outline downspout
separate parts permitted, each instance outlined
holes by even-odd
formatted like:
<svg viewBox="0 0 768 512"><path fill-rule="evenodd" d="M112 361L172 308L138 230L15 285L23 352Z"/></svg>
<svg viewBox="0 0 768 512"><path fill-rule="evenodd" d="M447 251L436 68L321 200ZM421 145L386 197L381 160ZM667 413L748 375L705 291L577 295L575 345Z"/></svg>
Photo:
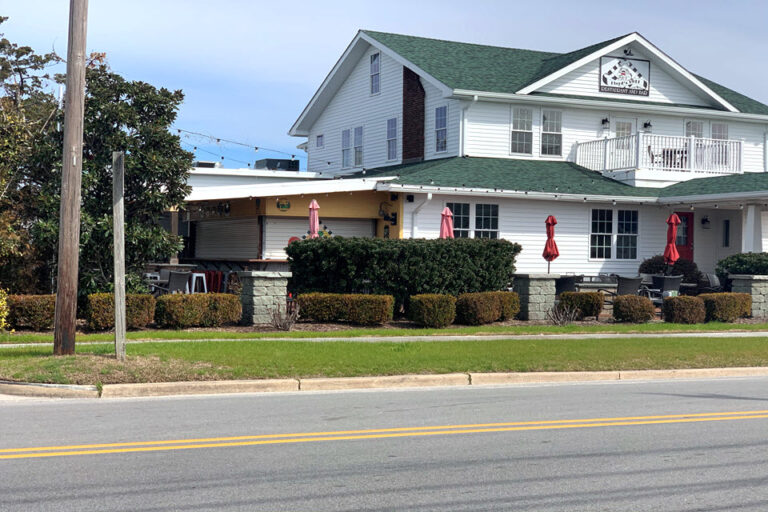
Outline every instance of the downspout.
<svg viewBox="0 0 768 512"><path fill-rule="evenodd" d="M465 153L466 119L466 114L470 107L475 104L478 100L478 95L474 95L471 102L466 104L461 108L460 131L459 135L460 139L459 156L464 157Z"/></svg>
<svg viewBox="0 0 768 512"><path fill-rule="evenodd" d="M412 221L411 232L411 238L415 238L418 231L416 225L416 216L420 211L432 198L432 194L431 192L427 194L426 199L416 206L412 212L412 216L411 223Z"/></svg>

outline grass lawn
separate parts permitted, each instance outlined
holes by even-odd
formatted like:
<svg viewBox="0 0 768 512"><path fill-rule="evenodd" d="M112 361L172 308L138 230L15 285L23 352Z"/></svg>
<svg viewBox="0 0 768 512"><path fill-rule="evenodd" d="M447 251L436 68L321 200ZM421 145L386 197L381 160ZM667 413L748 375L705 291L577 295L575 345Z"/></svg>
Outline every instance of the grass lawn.
<svg viewBox="0 0 768 512"><path fill-rule="evenodd" d="M278 337L292 339L315 337L409 336L502 334L508 335L567 334L615 333L621 334L679 332L752 331L768 331L768 323L726 323L714 322L690 325L656 322L645 324L573 324L565 326L539 325L490 325L471 327L456 327L441 329L413 328L358 328L327 331L314 331L306 330L287 332L282 331L266 332L236 332L224 330L150 330L130 332L126 335L129 340L152 340L183 339L187 340L218 339L249 340ZM53 343L53 333L30 333L18 332L13 334L0 332L0 343ZM114 339L111 333L78 334L78 341L108 342Z"/></svg>
<svg viewBox="0 0 768 512"><path fill-rule="evenodd" d="M114 347L108 344L78 347L79 356L57 358L50 355L50 347L27 347L0 350L0 379L23 381L86 384L161 381L328 376L332 377L463 372L546 371L565 371L768 366L768 337L752 338L593 339L579 340L517 340L375 343L276 341L240 341L181 343L147 343L128 346L128 361L124 366L110 357Z"/></svg>

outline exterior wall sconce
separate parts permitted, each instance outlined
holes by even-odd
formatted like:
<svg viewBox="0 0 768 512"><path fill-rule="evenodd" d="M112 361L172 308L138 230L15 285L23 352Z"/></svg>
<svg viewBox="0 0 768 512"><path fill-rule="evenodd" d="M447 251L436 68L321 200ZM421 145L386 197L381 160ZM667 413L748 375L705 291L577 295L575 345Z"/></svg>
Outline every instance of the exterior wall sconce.
<svg viewBox="0 0 768 512"><path fill-rule="evenodd" d="M644 122L643 127L645 130L648 130L652 129L652 124L650 120Z"/></svg>
<svg viewBox="0 0 768 512"><path fill-rule="evenodd" d="M610 128L610 121L608 117L604 118L603 118L601 122L602 128L606 130Z"/></svg>
<svg viewBox="0 0 768 512"><path fill-rule="evenodd" d="M701 224L703 229L710 229L711 220L705 215L701 220Z"/></svg>

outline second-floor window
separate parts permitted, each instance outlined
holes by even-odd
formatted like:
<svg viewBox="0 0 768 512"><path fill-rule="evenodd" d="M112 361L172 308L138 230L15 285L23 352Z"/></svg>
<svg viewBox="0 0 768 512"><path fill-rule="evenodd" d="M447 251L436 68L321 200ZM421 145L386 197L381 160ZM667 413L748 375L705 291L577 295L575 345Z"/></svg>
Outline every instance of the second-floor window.
<svg viewBox="0 0 768 512"><path fill-rule="evenodd" d="M363 165L363 127L361 126L354 129L354 166L358 167Z"/></svg>
<svg viewBox="0 0 768 512"><path fill-rule="evenodd" d="M342 131L342 168L348 168L352 166L351 163L352 162L351 158L352 154L351 145L351 130L347 129Z"/></svg>
<svg viewBox="0 0 768 512"><path fill-rule="evenodd" d="M435 114L435 139L436 143L435 150L437 152L443 152L447 150L447 106L436 107Z"/></svg>
<svg viewBox="0 0 768 512"><path fill-rule="evenodd" d="M562 112L551 110L543 110L542 119L542 129L541 154L545 156L562 156Z"/></svg>
<svg viewBox="0 0 768 512"><path fill-rule="evenodd" d="M342 168L358 167L362 166L363 158L363 127L361 126L349 129L342 130Z"/></svg>
<svg viewBox="0 0 768 512"><path fill-rule="evenodd" d="M316 136L316 147L319 148L323 148L324 146L324 135L321 134Z"/></svg>
<svg viewBox="0 0 768 512"><path fill-rule="evenodd" d="M392 118L387 121L387 160L397 160L397 118Z"/></svg>
<svg viewBox="0 0 768 512"><path fill-rule="evenodd" d="M704 121L696 121L690 120L685 123L685 137L693 136L699 138L704 138Z"/></svg>
<svg viewBox="0 0 768 512"><path fill-rule="evenodd" d="M370 56L370 94L378 94L380 91L380 53L375 53Z"/></svg>
<svg viewBox="0 0 768 512"><path fill-rule="evenodd" d="M725 123L711 123L711 138L721 140L728 140L729 137L728 132L728 125Z"/></svg>
<svg viewBox="0 0 768 512"><path fill-rule="evenodd" d="M513 107L512 114L511 153L532 154L532 110L529 108L517 107Z"/></svg>

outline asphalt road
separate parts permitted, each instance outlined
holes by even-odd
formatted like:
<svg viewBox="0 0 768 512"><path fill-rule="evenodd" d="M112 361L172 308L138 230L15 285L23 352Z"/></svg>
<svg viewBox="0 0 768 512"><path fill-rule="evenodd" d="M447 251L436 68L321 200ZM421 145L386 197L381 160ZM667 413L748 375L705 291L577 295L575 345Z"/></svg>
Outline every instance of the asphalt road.
<svg viewBox="0 0 768 512"><path fill-rule="evenodd" d="M768 510L768 378L747 378L691 381L625 382L481 388L284 394L107 400L0 400L0 511L222 510L338 510L361 511L410 510L662 511L681 510Z"/></svg>

